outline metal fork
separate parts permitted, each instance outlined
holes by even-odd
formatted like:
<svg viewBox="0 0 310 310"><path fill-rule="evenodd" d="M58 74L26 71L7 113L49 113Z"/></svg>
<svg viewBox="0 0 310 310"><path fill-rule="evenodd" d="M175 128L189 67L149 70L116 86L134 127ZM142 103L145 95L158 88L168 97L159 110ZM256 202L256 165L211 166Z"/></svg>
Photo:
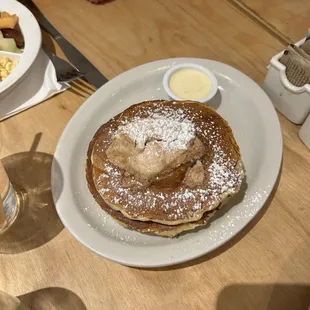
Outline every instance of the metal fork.
<svg viewBox="0 0 310 310"><path fill-rule="evenodd" d="M75 67L68 62L61 58L57 56L53 53L43 44L42 47L44 51L50 59L55 67L57 79L58 82L64 82L68 83L73 81L84 76L84 74L76 69Z"/></svg>

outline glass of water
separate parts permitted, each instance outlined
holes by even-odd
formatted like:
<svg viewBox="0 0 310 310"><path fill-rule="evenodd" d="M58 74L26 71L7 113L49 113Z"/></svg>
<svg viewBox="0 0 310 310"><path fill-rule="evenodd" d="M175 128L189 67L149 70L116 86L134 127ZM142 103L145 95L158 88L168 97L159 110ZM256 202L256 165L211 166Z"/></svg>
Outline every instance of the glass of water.
<svg viewBox="0 0 310 310"><path fill-rule="evenodd" d="M0 160L0 193L1 197L0 202L0 234L6 230L12 225L16 218L18 214L19 209L18 205L18 201L16 193L1 162Z"/></svg>
<svg viewBox="0 0 310 310"><path fill-rule="evenodd" d="M19 211L19 207L18 198L16 193L3 166L3 165L0 159L0 218L0 234L7 230L14 222L17 217ZM0 128L0 150L2 146L2 141L3 137L1 127Z"/></svg>

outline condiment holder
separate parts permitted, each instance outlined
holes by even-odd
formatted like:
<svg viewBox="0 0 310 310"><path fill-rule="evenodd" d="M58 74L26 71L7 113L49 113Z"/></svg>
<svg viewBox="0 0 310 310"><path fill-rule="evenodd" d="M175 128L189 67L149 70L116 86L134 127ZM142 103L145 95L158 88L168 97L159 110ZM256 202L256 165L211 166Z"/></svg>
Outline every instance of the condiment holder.
<svg viewBox="0 0 310 310"><path fill-rule="evenodd" d="M288 80L285 73L286 67L278 61L283 56L284 50L276 55L271 59L268 72L262 87L268 95L273 103L276 109L291 121L296 124L302 124L310 113L310 85L308 84L301 87L297 87L291 84ZM305 38L294 44L297 46L301 46L305 42Z"/></svg>
<svg viewBox="0 0 310 310"><path fill-rule="evenodd" d="M300 138L309 149L310 149L310 114L306 119L302 126L301 127L299 131L299 136Z"/></svg>

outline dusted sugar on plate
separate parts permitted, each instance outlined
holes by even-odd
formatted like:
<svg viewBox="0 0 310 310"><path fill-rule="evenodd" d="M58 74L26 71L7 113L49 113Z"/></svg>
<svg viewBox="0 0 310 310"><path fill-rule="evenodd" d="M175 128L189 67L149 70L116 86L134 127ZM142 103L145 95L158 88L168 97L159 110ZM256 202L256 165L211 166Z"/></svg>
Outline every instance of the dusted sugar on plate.
<svg viewBox="0 0 310 310"><path fill-rule="evenodd" d="M172 237L177 235L183 231L190 230L198 226L206 225L211 216L239 191L244 175L244 171L239 148L235 140L231 129L226 121L212 108L208 105L192 101L167 101L159 100L139 103L130 107L100 127L89 145L86 173L89 188L99 205L123 226L137 231Z"/></svg>

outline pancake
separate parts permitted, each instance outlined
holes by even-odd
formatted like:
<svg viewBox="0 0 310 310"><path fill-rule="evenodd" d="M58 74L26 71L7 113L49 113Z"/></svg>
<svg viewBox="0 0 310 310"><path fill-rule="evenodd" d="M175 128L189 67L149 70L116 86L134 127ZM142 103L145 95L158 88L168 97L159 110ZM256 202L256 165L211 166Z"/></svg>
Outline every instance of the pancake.
<svg viewBox="0 0 310 310"><path fill-rule="evenodd" d="M168 101L159 100L139 103L130 107L101 126L93 138L88 151L91 169L88 173L88 183L90 183L89 174L92 173L92 181L97 193L102 199L99 204L106 203L104 209L111 214L114 209L113 216L126 225L135 229L133 223L128 221L135 221L142 225L145 221L147 226L137 229L155 232L161 229L170 230L166 226L187 224L190 230L193 226L205 225L204 215L209 218L208 214L239 191L244 174L239 148L235 140L231 129L226 121L208 105L190 101ZM148 156L156 152L159 144L170 149L163 154L167 157L158 157L166 160L169 153L169 165L157 167L158 162L154 161L151 169L144 165L148 163ZM151 124L162 136L158 138L147 140L143 136L145 126ZM127 171L119 167L126 162L126 151L130 151L134 161L128 167L132 170ZM126 134L135 134L134 142L127 141L122 138L120 131L122 127ZM118 147L114 149L123 155L117 158L117 152L110 152L116 159L107 156L113 143ZM196 177L200 174L194 174L195 170L203 172L200 182ZM164 225L164 227L150 226L151 222ZM152 152L145 155L145 151L150 144ZM130 175L130 184L125 186L124 182ZM178 129L176 139L170 139ZM118 146L116 140L119 136L122 140ZM127 142L128 147L124 152L123 148ZM94 191L89 184L91 191L94 196ZM172 183L179 178L180 182ZM170 135L167 139L167 131ZM154 158L150 158L151 163ZM130 143L134 144L133 148Z"/></svg>
<svg viewBox="0 0 310 310"><path fill-rule="evenodd" d="M94 198L100 207L117 221L123 227L143 233L153 234L161 236L170 237L174 237L178 235L183 232L199 227L207 225L209 221L219 208L225 204L225 201L216 209L209 211L205 212L202 218L198 221L184 224L174 225L166 225L154 222L148 221L142 221L132 220L126 217L120 212L112 208L106 203L98 192L94 183L93 170L97 174L101 173L99 169L93 167L91 159L91 156L96 139L93 139L89 147L87 156L86 171L86 176L89 189Z"/></svg>

